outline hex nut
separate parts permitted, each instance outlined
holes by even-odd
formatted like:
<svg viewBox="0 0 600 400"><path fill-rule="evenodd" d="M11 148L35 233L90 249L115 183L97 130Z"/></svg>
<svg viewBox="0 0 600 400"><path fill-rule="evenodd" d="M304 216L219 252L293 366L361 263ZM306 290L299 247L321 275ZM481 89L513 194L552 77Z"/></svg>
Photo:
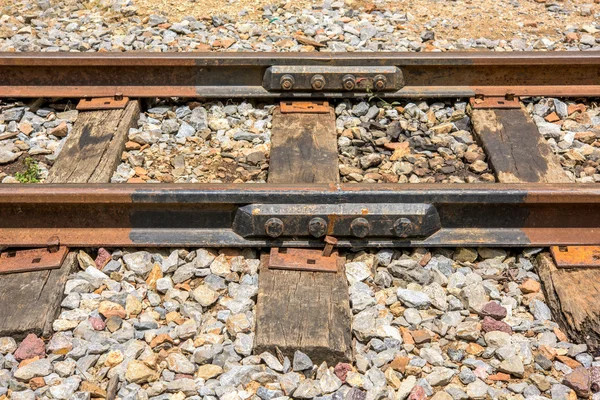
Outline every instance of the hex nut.
<svg viewBox="0 0 600 400"><path fill-rule="evenodd" d="M284 227L284 223L278 218L271 218L266 221L265 226L265 231L267 235L273 238L277 238L283 234Z"/></svg>

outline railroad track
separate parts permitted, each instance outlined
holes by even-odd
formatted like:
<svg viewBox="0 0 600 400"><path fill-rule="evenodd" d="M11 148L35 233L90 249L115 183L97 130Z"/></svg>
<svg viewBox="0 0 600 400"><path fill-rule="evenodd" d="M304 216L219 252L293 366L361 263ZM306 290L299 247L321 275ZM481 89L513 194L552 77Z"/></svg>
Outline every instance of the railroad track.
<svg viewBox="0 0 600 400"><path fill-rule="evenodd" d="M507 247L554 247L555 252L582 254L575 246L600 245L600 185L572 183L519 101L524 97L600 97L600 53L577 53L447 53L253 54L228 53L146 54L0 54L0 98L68 97L84 99L82 109L94 113L75 137L69 139L48 185L0 186L0 246L14 248L43 247L250 247L279 249L262 263L289 271L261 269L261 280L269 280L268 288L259 293L257 347L261 349L294 349L274 328L278 305L288 297L289 286L299 270L337 272L334 279L312 277L332 295L313 303L311 286L295 303L297 314L277 319L315 316L334 305L340 308L316 327L303 325L297 329L313 329L305 334L319 338L331 331L336 343L303 344L324 357L349 358L347 284L339 269L337 248L502 246ZM106 170L119 159L131 121L139 112L137 99L159 97L204 98L262 98L282 102L274 117L268 184L107 184ZM498 184L339 184L336 121L329 101L367 98L387 99L461 98L469 101L475 135L486 152ZM593 252L586 252L582 266L597 263ZM284 248L318 249L305 252L280 251ZM75 176L80 167L86 178ZM103 179L96 178L102 168ZM311 302L310 310L301 306ZM93 159L93 168L86 166Z"/></svg>
<svg viewBox="0 0 600 400"><path fill-rule="evenodd" d="M590 245L600 243L599 191L597 185L562 184L568 180L555 171L546 147L534 139L530 122L519 110L518 96L596 97L600 95L600 53L439 53L319 54L167 54L163 53L91 54L0 54L0 97L115 97L135 98L172 96L211 98L266 98L292 100L331 100L337 98L441 98L445 97L477 99L476 112L495 112L504 129L502 143L483 132L478 135L501 184L483 185L340 185L335 160L326 165L333 170L319 178L312 169L309 181L295 182L285 175L274 184L260 185L113 185L0 187L1 246L40 246L56 235L67 246L275 246L322 246L324 234L317 236L309 232L310 215L322 218L337 214L336 221L329 221L325 233L337 236L340 247L450 246L487 244L501 246ZM274 123L284 127L295 117L301 125L320 116L302 111L280 115ZM370 227L367 233L352 234L350 224L363 213ZM281 232L267 232L265 224L273 218L284 224ZM410 219L411 229L395 229L393 225L403 218ZM274 147L271 169L282 167ZM312 166L304 159L287 171ZM506 153L513 142L521 151L517 154ZM318 128L335 131L331 120ZM287 160L291 144L281 143ZM338 148L333 136L329 150Z"/></svg>

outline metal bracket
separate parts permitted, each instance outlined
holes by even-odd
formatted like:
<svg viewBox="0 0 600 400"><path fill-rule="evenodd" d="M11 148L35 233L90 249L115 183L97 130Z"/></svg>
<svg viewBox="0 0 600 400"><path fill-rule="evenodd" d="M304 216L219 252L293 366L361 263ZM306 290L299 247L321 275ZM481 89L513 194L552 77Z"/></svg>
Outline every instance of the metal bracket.
<svg viewBox="0 0 600 400"><path fill-rule="evenodd" d="M478 95L475 97L470 98L470 104L473 109L518 109L521 107L520 103L519 98L511 94L508 94L504 96L488 96Z"/></svg>
<svg viewBox="0 0 600 400"><path fill-rule="evenodd" d="M50 248L45 248L22 250L8 250L0 254L0 274L18 273L60 268L69 250L67 246L60 246L54 251Z"/></svg>
<svg viewBox="0 0 600 400"><path fill-rule="evenodd" d="M319 272L337 272L338 268L338 258L336 251L329 256L324 256L321 250L315 249L281 248L272 248L270 254L268 269L297 270Z"/></svg>
<svg viewBox="0 0 600 400"><path fill-rule="evenodd" d="M430 204L376 203L365 203L363 204L254 204L239 208L234 219L233 228L235 232L244 237L263 237L268 236L272 238L285 237L309 237L320 238L325 236L366 238L375 237L386 237L407 238L426 237L431 235L441 228L440 218L434 206Z"/></svg>
<svg viewBox="0 0 600 400"><path fill-rule="evenodd" d="M129 101L129 97L125 97L119 93L112 97L90 98L82 98L76 107L77 110L82 111L107 110L116 109L124 109Z"/></svg>
<svg viewBox="0 0 600 400"><path fill-rule="evenodd" d="M600 246L553 246L549 249L558 268L600 268Z"/></svg>
<svg viewBox="0 0 600 400"><path fill-rule="evenodd" d="M397 67L358 67L306 66L272 66L267 69L263 78L263 88L272 91L282 91L339 92L395 91L400 89L405 85L401 70Z"/></svg>
<svg viewBox="0 0 600 400"><path fill-rule="evenodd" d="M280 110L282 114L293 113L322 114L330 113L329 103L326 101L280 101Z"/></svg>

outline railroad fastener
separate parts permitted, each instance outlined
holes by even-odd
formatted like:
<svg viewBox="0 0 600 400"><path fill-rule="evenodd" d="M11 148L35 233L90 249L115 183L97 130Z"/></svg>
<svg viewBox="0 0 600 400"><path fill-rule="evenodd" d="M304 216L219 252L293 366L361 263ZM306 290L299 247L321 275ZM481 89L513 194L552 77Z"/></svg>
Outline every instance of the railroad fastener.
<svg viewBox="0 0 600 400"><path fill-rule="evenodd" d="M280 82L281 88L284 90L290 90L293 88L295 81L293 76L289 74L286 74L281 77Z"/></svg>
<svg viewBox="0 0 600 400"><path fill-rule="evenodd" d="M344 89L350 91L356 88L356 79L353 74L348 74L343 76L342 80Z"/></svg>
<svg viewBox="0 0 600 400"><path fill-rule="evenodd" d="M395 221L393 226L396 236L403 238L407 237L411 234L413 227L413 225L410 219L406 218L400 218Z"/></svg>
<svg viewBox="0 0 600 400"><path fill-rule="evenodd" d="M325 235L327 230L327 223L323 218L319 217L315 217L310 220L308 226L309 232L313 237L318 238L319 238Z"/></svg>
<svg viewBox="0 0 600 400"><path fill-rule="evenodd" d="M324 76L320 74L315 74L311 79L311 85L314 90L322 90L325 86L326 82Z"/></svg>
<svg viewBox="0 0 600 400"><path fill-rule="evenodd" d="M351 222L351 226L350 226L352 234L357 237L359 238L363 238L367 236L369 234L370 228L369 221L364 218L356 218Z"/></svg>
<svg viewBox="0 0 600 400"><path fill-rule="evenodd" d="M325 244L326 242L322 255L325 257L330 257L332 253L335 245L336 246L338 242L338 240L334 237L330 236L326 236L325 239Z"/></svg>
<svg viewBox="0 0 600 400"><path fill-rule="evenodd" d="M284 223L278 218L271 218L266 221L265 226L265 231L267 235L273 238L276 238L282 235L284 228Z"/></svg>
<svg viewBox="0 0 600 400"><path fill-rule="evenodd" d="M374 78L374 86L375 90L380 91L385 89L387 84L387 78L383 75L376 75Z"/></svg>

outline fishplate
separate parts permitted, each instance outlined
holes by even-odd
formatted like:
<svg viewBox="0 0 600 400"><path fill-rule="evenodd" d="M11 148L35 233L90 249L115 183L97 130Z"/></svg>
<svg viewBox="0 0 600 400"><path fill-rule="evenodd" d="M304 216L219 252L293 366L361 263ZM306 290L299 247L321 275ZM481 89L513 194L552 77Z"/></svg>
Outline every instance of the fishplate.
<svg viewBox="0 0 600 400"><path fill-rule="evenodd" d="M432 204L370 203L364 204L254 204L239 208L234 219L233 228L236 233L246 238L268 236L272 238L285 237L309 237L320 238L325 236L365 238L370 237L387 237L408 238L427 237L434 233L441 228L440 219L436 209Z"/></svg>
<svg viewBox="0 0 600 400"><path fill-rule="evenodd" d="M321 66L272 66L267 69L263 78L263 88L272 91L294 91L339 92L395 91L404 87L404 80L401 70L397 67L343 67Z"/></svg>
<svg viewBox="0 0 600 400"><path fill-rule="evenodd" d="M551 253L558 268L600 268L600 246L552 246L550 249Z"/></svg>
<svg viewBox="0 0 600 400"><path fill-rule="evenodd" d="M59 246L56 248L44 248L21 250L9 250L5 251L0 254L0 274L5 274L36 271L59 268L62 264L68 252L67 246Z"/></svg>

